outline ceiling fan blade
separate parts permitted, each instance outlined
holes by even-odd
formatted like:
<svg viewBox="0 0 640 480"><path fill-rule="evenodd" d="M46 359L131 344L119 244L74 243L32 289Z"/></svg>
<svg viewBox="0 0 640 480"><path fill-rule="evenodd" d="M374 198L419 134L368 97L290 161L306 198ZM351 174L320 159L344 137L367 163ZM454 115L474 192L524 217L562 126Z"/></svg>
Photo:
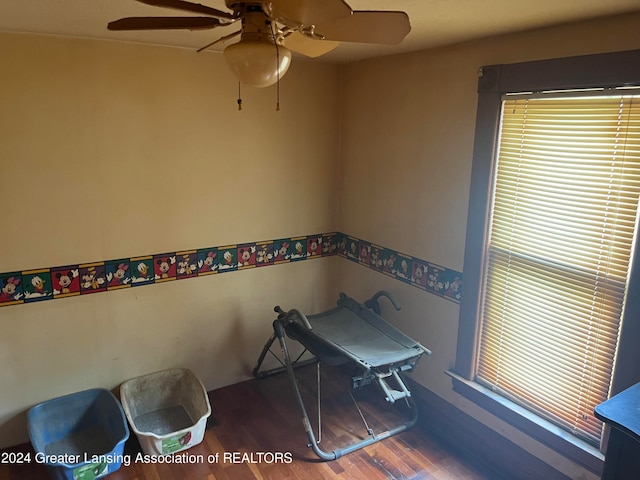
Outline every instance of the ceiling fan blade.
<svg viewBox="0 0 640 480"><path fill-rule="evenodd" d="M203 14L225 19L234 19L235 17L232 13L226 12L202 5L181 0L137 0L138 2L153 6L169 8Z"/></svg>
<svg viewBox="0 0 640 480"><path fill-rule="evenodd" d="M285 24L290 24L310 26L315 24L322 23L349 16L352 11L348 4L343 0L272 0L267 2L263 1L267 10L270 6L274 18L281 20Z"/></svg>
<svg viewBox="0 0 640 480"><path fill-rule="evenodd" d="M210 29L221 25L220 19L211 17L128 17L108 23L108 29L113 31L130 30L141 30L184 29L194 30L203 29Z"/></svg>
<svg viewBox="0 0 640 480"><path fill-rule="evenodd" d="M369 43L395 45L404 39L411 29L408 16L405 12L383 11L354 11L351 16L340 18L330 22L320 24L316 24L315 33L323 36L327 40L350 42Z"/></svg>
<svg viewBox="0 0 640 480"><path fill-rule="evenodd" d="M297 31L296 31L284 38L284 46L292 51L311 58L315 58L323 55L333 50L339 46L340 42L334 41L312 39L304 35Z"/></svg>

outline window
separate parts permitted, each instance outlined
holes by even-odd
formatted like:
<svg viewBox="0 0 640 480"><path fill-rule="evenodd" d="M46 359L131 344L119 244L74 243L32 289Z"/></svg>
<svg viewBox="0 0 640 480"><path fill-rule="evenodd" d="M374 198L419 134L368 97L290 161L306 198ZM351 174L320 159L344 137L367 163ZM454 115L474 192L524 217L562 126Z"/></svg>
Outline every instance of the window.
<svg viewBox="0 0 640 480"><path fill-rule="evenodd" d="M640 380L640 354L635 344L640 333L640 300L631 293L640 288L639 255L634 255L634 233L640 189L640 96L628 87L640 85L640 51L635 51L508 65L483 67L479 83L478 108L465 257L465 293L461 305L456 366L452 373L454 389L540 441L599 474L603 459L566 431L597 446L603 425L593 417L593 407L612 394Z"/></svg>
<svg viewBox="0 0 640 480"><path fill-rule="evenodd" d="M603 424L593 416L593 408L608 397L626 288L640 192L640 96L626 95L622 91L597 95L591 92L576 95L560 94L525 95L503 101L488 240L486 244L477 381L593 444L599 445Z"/></svg>

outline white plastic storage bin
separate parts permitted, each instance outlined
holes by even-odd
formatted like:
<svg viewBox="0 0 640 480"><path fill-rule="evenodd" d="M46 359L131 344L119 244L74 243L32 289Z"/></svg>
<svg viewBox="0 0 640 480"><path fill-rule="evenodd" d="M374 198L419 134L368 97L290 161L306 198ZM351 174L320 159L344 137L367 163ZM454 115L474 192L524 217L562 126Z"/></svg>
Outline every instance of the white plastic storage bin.
<svg viewBox="0 0 640 480"><path fill-rule="evenodd" d="M141 376L125 381L120 388L122 406L131 427L138 439L144 453L148 455L165 455L180 452L202 442L205 432L207 419L212 413L206 390L201 381L188 369L170 369Z"/></svg>

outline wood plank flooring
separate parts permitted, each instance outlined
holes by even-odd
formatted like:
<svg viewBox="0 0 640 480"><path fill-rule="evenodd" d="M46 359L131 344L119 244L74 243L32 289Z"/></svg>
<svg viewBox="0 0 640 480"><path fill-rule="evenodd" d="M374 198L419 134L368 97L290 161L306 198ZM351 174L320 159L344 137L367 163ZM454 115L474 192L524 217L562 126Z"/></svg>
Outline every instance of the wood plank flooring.
<svg viewBox="0 0 640 480"><path fill-rule="evenodd" d="M190 455L186 464L145 463L135 461L140 448L133 432L124 452L132 461L109 476L110 480L246 480L265 479L290 480L331 479L358 480L493 480L500 477L442 445L417 426L412 429L329 462L321 461L307 445L307 439L287 375L283 374L263 379L247 381L210 392L212 412L203 443L184 452ZM350 395L350 372L322 365L322 438L320 446L325 452L343 447L355 439L365 438L368 434ZM352 392L370 427L377 433L385 431L407 415L403 408L387 405L377 387L370 385ZM313 428L317 432L316 367L312 365L296 370ZM0 480L36 480L48 478L45 468L33 461L27 465L0 464ZM16 450L28 451L31 446L25 445Z"/></svg>

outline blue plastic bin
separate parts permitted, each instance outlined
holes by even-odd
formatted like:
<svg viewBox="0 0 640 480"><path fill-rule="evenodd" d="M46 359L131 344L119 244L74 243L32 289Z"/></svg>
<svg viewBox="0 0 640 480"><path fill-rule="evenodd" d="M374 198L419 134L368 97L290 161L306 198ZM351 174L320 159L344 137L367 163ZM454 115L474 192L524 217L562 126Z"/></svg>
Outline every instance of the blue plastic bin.
<svg viewBox="0 0 640 480"><path fill-rule="evenodd" d="M27 416L29 437L35 452L35 461L46 466L51 478L58 480L91 480L103 477L119 469L124 459L124 444L129 436L128 425L121 405L112 393L105 389L92 389L49 400L30 409Z"/></svg>

